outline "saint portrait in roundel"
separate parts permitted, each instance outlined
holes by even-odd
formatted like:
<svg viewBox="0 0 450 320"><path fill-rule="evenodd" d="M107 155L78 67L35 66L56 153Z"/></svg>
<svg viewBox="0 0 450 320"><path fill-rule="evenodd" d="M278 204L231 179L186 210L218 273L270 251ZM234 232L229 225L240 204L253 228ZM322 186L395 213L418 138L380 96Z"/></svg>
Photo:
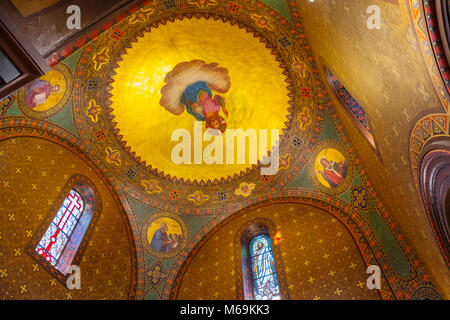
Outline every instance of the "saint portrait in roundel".
<svg viewBox="0 0 450 320"><path fill-rule="evenodd" d="M347 176L347 169L348 169L346 161L344 157L338 150L331 148L326 148L319 153L316 159L315 164L315 169L316 175L319 181L325 186L329 188L335 188L339 187L344 184Z"/></svg>
<svg viewBox="0 0 450 320"><path fill-rule="evenodd" d="M57 94L61 89L59 84L52 84L46 80L38 79L26 86L26 90L25 94L26 100L27 105L32 109L38 108L37 107L46 103L51 94Z"/></svg>
<svg viewBox="0 0 450 320"><path fill-rule="evenodd" d="M181 228L177 222L171 219L167 218L162 218L157 220L150 226L148 234L148 239L151 247L156 251L162 253L169 253L175 250L179 244L182 238L182 233Z"/></svg>
<svg viewBox="0 0 450 320"><path fill-rule="evenodd" d="M172 257L178 253L179 251L183 249L186 243L188 235L185 225L179 217L168 213L159 213L150 217L147 222L145 222L142 236L145 242L146 249L153 255L162 258L167 258Z"/></svg>
<svg viewBox="0 0 450 320"><path fill-rule="evenodd" d="M31 116L41 118L47 118L57 113L67 102L72 92L72 85L73 81L71 71L69 67L62 63L61 63L40 78L33 81L18 91L18 105L20 110L24 113Z"/></svg>
<svg viewBox="0 0 450 320"><path fill-rule="evenodd" d="M66 89L66 83L64 75L58 70L54 69L44 76L32 82L25 87L25 101L27 106L31 109L38 112L46 111L54 107L62 98Z"/></svg>
<svg viewBox="0 0 450 320"><path fill-rule="evenodd" d="M226 130L226 119L228 116L228 112L225 106L225 97L213 94L213 91L223 94L229 91L231 84L227 68L221 68L215 63L207 64L203 61L199 60L192 60L194 61L180 63L174 67L172 71L167 74L165 78L166 85L161 90L162 97L160 101L160 105L170 112L176 115L181 115L185 110L197 120L205 122L205 126L211 133L216 135L222 133Z"/></svg>

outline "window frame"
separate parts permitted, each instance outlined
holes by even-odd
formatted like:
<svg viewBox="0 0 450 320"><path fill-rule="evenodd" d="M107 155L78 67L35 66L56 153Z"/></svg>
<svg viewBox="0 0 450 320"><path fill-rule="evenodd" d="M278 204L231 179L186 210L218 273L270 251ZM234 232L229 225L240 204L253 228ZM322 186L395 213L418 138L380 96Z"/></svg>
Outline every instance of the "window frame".
<svg viewBox="0 0 450 320"><path fill-rule="evenodd" d="M255 275L255 271L253 267L254 260L255 258L255 254L252 255L252 247L257 238L261 238L261 237L265 238L269 240L270 247L269 250L271 251L265 254L271 253L269 254L271 255L273 260L275 272L270 274L272 275L275 274L275 276L279 292L278 294L281 300L281 290L278 283L278 275L277 268L273 251L273 246L272 241L269 234L264 232L256 236L253 236L248 243L249 257L249 261L251 270L252 292L254 301L255 299L255 282L258 282L258 279L260 279L256 273Z"/></svg>
<svg viewBox="0 0 450 320"><path fill-rule="evenodd" d="M88 244L89 243L100 214L102 205L99 194L94 185L88 178L80 175L72 175L68 180L54 201L40 225L29 242L25 250L29 256L35 260L41 267L52 275L61 283L65 286L68 278L71 275L66 272L71 265L77 265L81 262ZM36 251L37 247L53 221L71 189L79 193L83 200L84 204L84 208L60 256L56 265L54 266ZM65 268L66 274L58 269L61 260L68 257L68 264Z"/></svg>
<svg viewBox="0 0 450 320"><path fill-rule="evenodd" d="M331 74L338 78L333 69L328 68L324 62L323 67L324 72L328 85L329 89L332 91L334 96L339 103L348 115L350 120L357 128L365 138L371 147L378 159L382 161L381 155L377 144L375 140L375 135L373 131L371 134L357 118L344 101L337 91L331 78ZM352 95L350 93L339 79L337 80L343 85L345 89L356 102L361 106L355 97ZM365 111L365 116L369 124L370 124L367 113L363 107L364 113Z"/></svg>
<svg viewBox="0 0 450 320"><path fill-rule="evenodd" d="M250 248L249 246L253 239L261 235L266 235L269 237L272 247L272 254L274 261L277 280L280 291L280 300L288 300L289 298L279 246L273 242L274 237L275 225L270 220L258 218L247 223L238 231L237 238L238 248L235 249L239 254L239 259L236 259L238 265L238 269L242 272L238 272L237 283L237 291L238 299L247 300L255 300L254 293L253 271L251 263Z"/></svg>
<svg viewBox="0 0 450 320"><path fill-rule="evenodd" d="M79 192L79 191L72 187L67 194L56 214L51 222L48 227L45 233L39 242L35 249L38 253L42 249L48 253L52 258L56 260L54 265L50 262L53 266L63 273L68 273L61 270L63 267L67 272L67 267L64 267L64 263L61 263L65 257L69 257L69 261L73 261L73 255L66 254L70 249L68 246L73 242L73 238L76 237L75 231L80 230L78 227L79 224L85 216L83 213L85 212L84 203L84 199ZM49 252L46 249L41 243L45 237L52 226L53 226L60 230L59 234L60 233L67 239L62 248L59 256L55 257ZM64 206L64 204L68 198L69 194L75 192L81 202L81 210L79 210L80 213L78 217L71 212L70 211L62 229L60 226L55 223L55 220L62 210L64 210L63 217L62 215L60 222L65 215L66 215L68 208ZM70 231L66 233L64 230L65 224L69 221L71 216L73 216L75 220L74 224Z"/></svg>

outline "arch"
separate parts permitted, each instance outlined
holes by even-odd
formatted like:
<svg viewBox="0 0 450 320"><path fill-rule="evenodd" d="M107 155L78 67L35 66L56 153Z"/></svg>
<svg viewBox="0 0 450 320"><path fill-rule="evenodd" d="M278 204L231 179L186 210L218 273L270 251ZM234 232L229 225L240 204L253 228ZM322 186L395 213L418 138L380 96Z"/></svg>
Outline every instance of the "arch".
<svg viewBox="0 0 450 320"><path fill-rule="evenodd" d="M304 196L282 195L280 193L279 197L271 197L243 208L225 219L216 225L205 234L196 244L188 245L189 249L189 253L184 254L175 264L180 266L175 273L172 269L174 276L169 280L170 288L169 286L166 293L168 299L177 299L180 288L184 275L194 258L199 252L202 247L221 229L231 221L240 217L254 210L275 204L288 203L293 203L306 205L320 209L329 214L342 224L349 233L362 259L366 266L379 264L375 255L366 236L368 234L365 227L360 223L356 223L352 218L352 216L347 214L347 211L323 201ZM378 291L380 298L385 300L396 299L396 294L387 278L384 268L382 271L382 289ZM244 293L242 275L238 275L236 285L236 298L240 300L244 299ZM288 292L283 273L279 272L280 284L283 299L289 299ZM280 266L280 271L284 269L280 254L278 254L275 245L275 257L277 260L277 266ZM236 266L236 270L242 269L242 265L240 259L235 259ZM236 233L236 240L239 240L242 233L248 225L242 227L241 231ZM238 250L235 250L237 256L240 258L241 254ZM238 245L237 249L240 249L240 241L234 241ZM266 219L264 223L271 225ZM276 237L273 233L272 238Z"/></svg>
<svg viewBox="0 0 450 320"><path fill-rule="evenodd" d="M70 177L51 207L47 216L42 223L36 235L30 242L26 250L30 256L40 263L41 266L65 284L68 276L67 274L68 270L72 264L76 265L80 262L94 226L98 218L102 208L100 195L92 181L81 175L75 175Z"/></svg>
<svg viewBox="0 0 450 320"><path fill-rule="evenodd" d="M131 278L128 299L143 299L143 280L144 275L143 260L143 252L140 246L140 241L136 241L136 231L137 227L135 218L131 213L127 200L120 189L116 188L116 182L112 178L106 176L104 171L99 168L95 162L88 157L81 142L69 132L62 128L50 122L43 120L26 118L22 116L9 116L8 121L0 122L0 141L11 139L24 138L28 138L41 139L52 143L71 152L81 160L87 164L97 176L111 196L113 201L119 212L124 225L131 251ZM51 268L55 273L54 275L57 279L60 273ZM86 247L89 241L83 241L81 246ZM36 237L33 244L37 244L41 238ZM28 249L28 246L23 249L33 251L35 247ZM86 240L90 237L85 236ZM77 262L75 258L74 265ZM54 210L59 210L59 207ZM85 250L81 248L78 250Z"/></svg>
<svg viewBox="0 0 450 320"><path fill-rule="evenodd" d="M450 94L450 71L448 61L450 54L449 44L450 38L449 15L450 5L447 0L437 0L435 1L422 1L425 20L427 25L428 33L432 45L431 47L434 54L435 62L437 66L443 82L448 94Z"/></svg>
<svg viewBox="0 0 450 320"><path fill-rule="evenodd" d="M433 82L436 91L440 99L443 108L447 113L449 106L450 80L450 70L448 66L448 53L444 47L441 38L444 40L444 45L447 41L448 28L444 27L445 20L448 15L445 11L448 7L440 0L434 1L412 0L408 0L410 15L412 19L420 48L430 76ZM432 49L432 54L429 53Z"/></svg>
<svg viewBox="0 0 450 320"><path fill-rule="evenodd" d="M421 154L418 167L418 173L419 187L428 221L431 227L445 262L450 267L450 227L449 223L450 213L449 211L450 207L449 198L450 192L450 137L438 137L429 141L424 147Z"/></svg>

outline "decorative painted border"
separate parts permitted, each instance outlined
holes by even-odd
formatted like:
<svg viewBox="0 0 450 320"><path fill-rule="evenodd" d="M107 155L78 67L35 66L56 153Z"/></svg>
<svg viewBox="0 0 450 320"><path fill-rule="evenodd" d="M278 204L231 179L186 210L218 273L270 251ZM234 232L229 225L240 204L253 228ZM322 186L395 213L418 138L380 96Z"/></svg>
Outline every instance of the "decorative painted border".
<svg viewBox="0 0 450 320"><path fill-rule="evenodd" d="M262 201L254 205L246 207L225 219L205 234L196 244L184 260L179 262L180 266L178 270L172 269L169 274L168 284L174 284L171 286L167 285L162 293L162 298L177 299L178 292L184 275L193 259L202 247L214 234L231 221L253 210L275 204L286 203L295 203L313 206L321 209L330 214L342 223L350 234L360 253L363 260L367 266L372 265L381 265L378 255L378 251L374 251L370 242L370 233L367 224L358 223L358 218L354 220L350 215L338 207L325 201L303 196L301 191L298 191L296 196L288 196L285 194L279 197L269 198ZM390 281L386 270L383 267L381 271L382 275L382 287L379 292L380 296L383 300L388 300L397 299L392 286L392 282ZM240 246L240 239L236 241ZM242 271L241 278L237 281L242 281ZM347 207L346 212L350 209ZM234 251L240 252L239 249ZM239 257L238 261L242 260Z"/></svg>
<svg viewBox="0 0 450 320"><path fill-rule="evenodd" d="M418 179L418 167L423 149L427 142L433 138L439 136L448 136L450 131L448 114L429 114L419 120L414 127L411 133L409 151L411 171L417 190L420 190Z"/></svg>
<svg viewBox="0 0 450 320"><path fill-rule="evenodd" d="M442 42L441 35L439 31L439 27L436 15L436 6L435 1L423 0L424 13L426 20L428 28L428 32L432 45L437 65L443 81L446 87L448 93L450 94L450 71L448 62L446 58Z"/></svg>
<svg viewBox="0 0 450 320"><path fill-rule="evenodd" d="M449 112L449 88L443 83L443 79L437 67L439 64L435 57L436 52L434 46L436 46L438 55L443 49L440 42L433 42L433 45L430 44L429 33L425 30L427 27L427 19L434 19L434 16L425 17L421 10L425 10L422 5L423 0L406 0L408 1L411 17L418 39L419 45L422 50L422 53L430 76L440 99L445 112ZM450 72L447 67L447 73ZM433 32L434 36L438 36ZM434 21L433 25L437 23ZM443 61L444 57L440 60Z"/></svg>
<svg viewBox="0 0 450 320"><path fill-rule="evenodd" d="M0 117L6 116L8 111L12 106L16 99L16 95L15 94L11 94L11 95L1 100L0 101Z"/></svg>
<svg viewBox="0 0 450 320"><path fill-rule="evenodd" d="M49 122L40 120L27 118L20 116L16 116L0 119L0 141L11 138L26 137L31 137L46 140L55 143L64 148L72 152L80 158L93 169L103 182L112 196L121 214L127 234L130 247L132 260L131 263L132 269L128 299L141 299L143 292L137 290L139 287L136 279L143 279L143 267L137 263L136 255L141 249L136 246L136 242L133 236L135 227L131 225L127 215L114 188L111 184L105 177L102 171L98 169L94 162L87 157L75 143L77 143L77 138L65 139L70 138L71 134L66 132L60 132L60 129Z"/></svg>

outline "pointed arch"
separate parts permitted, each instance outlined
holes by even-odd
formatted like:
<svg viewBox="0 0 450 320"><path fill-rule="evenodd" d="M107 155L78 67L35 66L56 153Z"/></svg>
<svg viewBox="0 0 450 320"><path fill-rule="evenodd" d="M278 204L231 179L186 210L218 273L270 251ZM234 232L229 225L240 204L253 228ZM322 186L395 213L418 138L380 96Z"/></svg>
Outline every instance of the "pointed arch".
<svg viewBox="0 0 450 320"><path fill-rule="evenodd" d="M283 294L281 290L280 279L280 267L278 264L279 253L276 258L270 230L268 221L253 221L244 225L244 229L239 230L238 237L240 234L240 246L242 270L242 278L243 298L246 300L280 300L287 297L287 291Z"/></svg>
<svg viewBox="0 0 450 320"><path fill-rule="evenodd" d="M70 177L54 202L47 215L33 238L27 246L27 252L34 259L39 262L42 267L53 275L65 285L69 269L72 264L77 265L81 260L94 226L99 217L102 206L99 193L92 181L81 175L75 175Z"/></svg>

